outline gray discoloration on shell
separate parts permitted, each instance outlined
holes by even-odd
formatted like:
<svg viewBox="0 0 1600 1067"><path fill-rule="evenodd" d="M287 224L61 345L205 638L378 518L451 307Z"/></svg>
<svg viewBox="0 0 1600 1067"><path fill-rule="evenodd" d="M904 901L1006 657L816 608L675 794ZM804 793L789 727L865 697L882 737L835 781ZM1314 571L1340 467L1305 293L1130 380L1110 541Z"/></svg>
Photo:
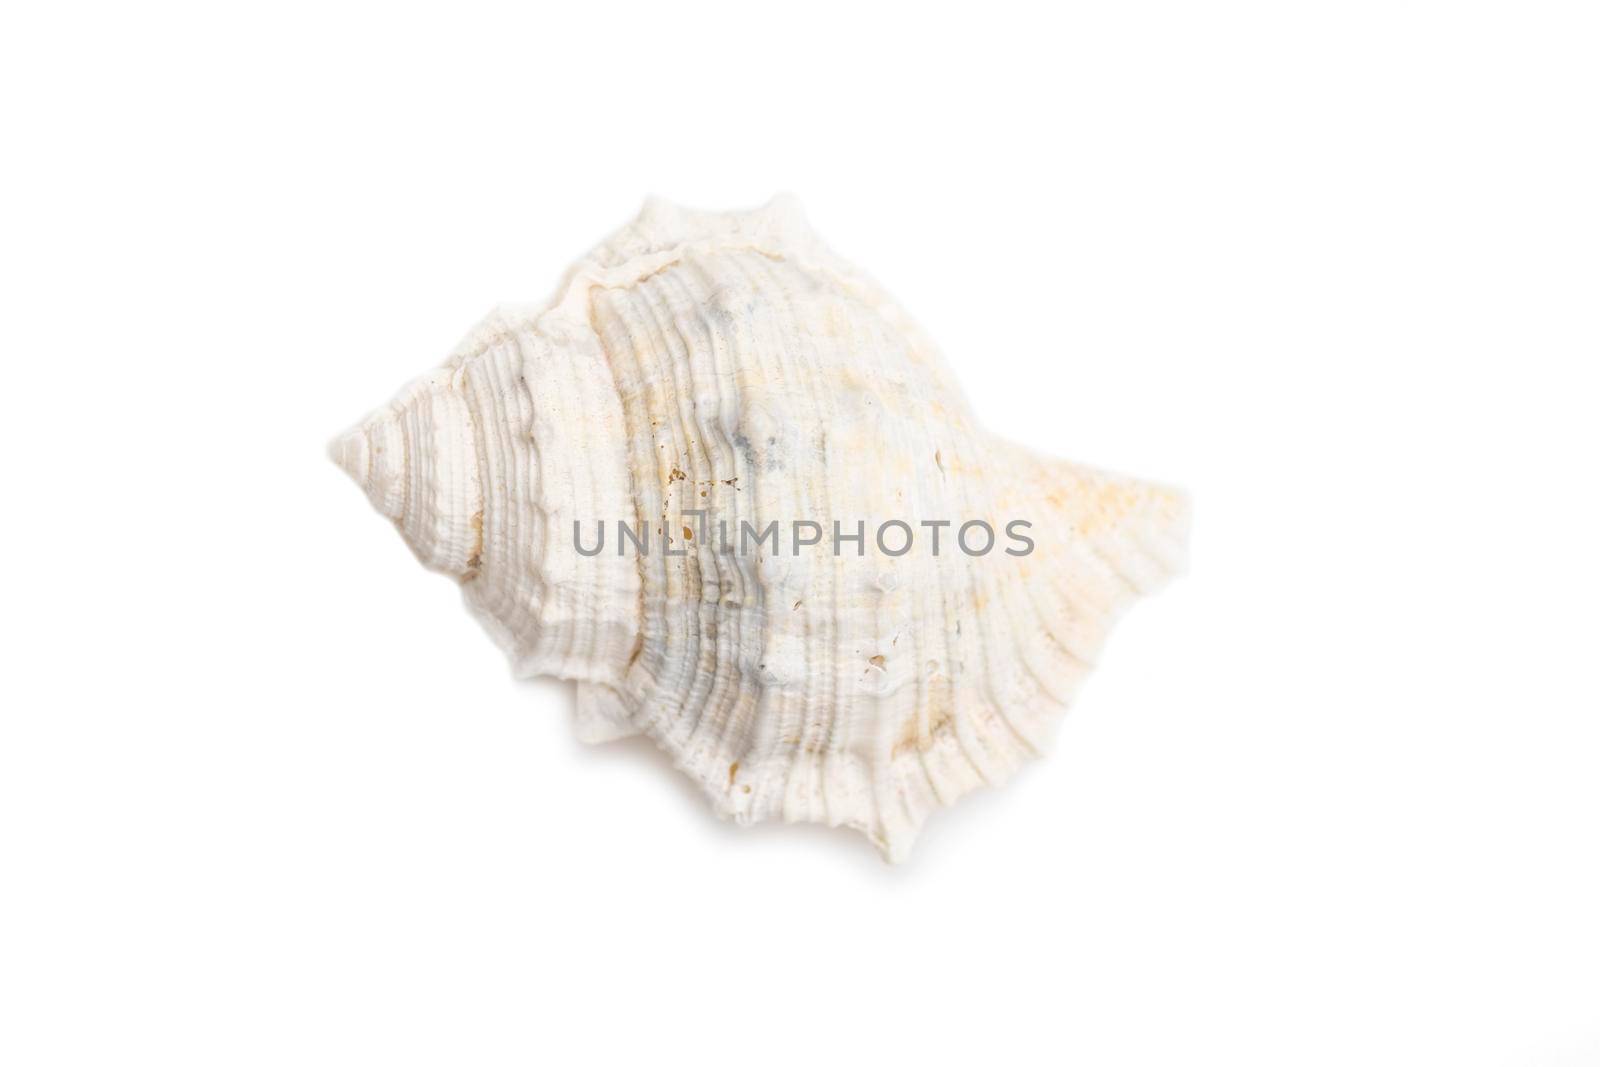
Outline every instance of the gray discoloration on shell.
<svg viewBox="0 0 1600 1067"><path fill-rule="evenodd" d="M574 268L549 307L500 309L471 333L448 362L335 443L332 451L427 565L461 580L467 602L522 672L578 680L578 732L588 741L647 733L704 789L719 812L745 823L773 817L856 827L898 860L930 812L980 785L999 783L1044 746L1118 613L1181 565L1186 508L1175 492L1027 453L979 428L941 358L889 299L817 241L792 201L781 199L756 212L703 215L656 202ZM955 526L944 531L943 552L884 556L872 543L872 529L887 519L984 519L1000 531L1012 517L1031 521L1034 553L973 557L952 550ZM619 519L672 537L675 553L583 555L573 549L572 526ZM726 556L694 531L703 508L732 525L781 523L781 550ZM788 525L798 519L868 525L865 554L790 553Z"/></svg>

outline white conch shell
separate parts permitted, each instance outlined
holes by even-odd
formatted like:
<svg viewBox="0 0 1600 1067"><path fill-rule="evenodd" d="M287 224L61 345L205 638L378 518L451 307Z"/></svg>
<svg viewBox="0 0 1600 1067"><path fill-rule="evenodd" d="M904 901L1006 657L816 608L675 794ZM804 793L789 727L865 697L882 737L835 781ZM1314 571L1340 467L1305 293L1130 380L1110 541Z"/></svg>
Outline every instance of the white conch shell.
<svg viewBox="0 0 1600 1067"><path fill-rule="evenodd" d="M498 309L473 331L446 363L333 444L332 452L427 565L462 581L467 602L523 674L578 680L578 731L587 741L647 733L707 792L719 812L745 823L776 816L859 828L891 859L902 859L928 814L980 785L999 783L1044 746L1120 610L1181 567L1187 510L1179 493L1025 452L982 431L938 354L883 293L821 246L787 197L752 213L698 214L657 202L573 269L552 306ZM988 554L968 555L954 543L960 525L985 520L998 537ZM619 551L618 519L650 535L649 552ZM780 541L741 551L742 523L758 535L777 519ZM892 556L905 537L892 527L883 550L875 534L890 519L908 524L914 548ZM799 520L819 523L823 544L792 549ZM574 526L589 549L602 522L608 539L598 556L577 551ZM1028 554L1004 531L1016 519L1036 547ZM864 522L864 544L832 540L834 521L848 537Z"/></svg>

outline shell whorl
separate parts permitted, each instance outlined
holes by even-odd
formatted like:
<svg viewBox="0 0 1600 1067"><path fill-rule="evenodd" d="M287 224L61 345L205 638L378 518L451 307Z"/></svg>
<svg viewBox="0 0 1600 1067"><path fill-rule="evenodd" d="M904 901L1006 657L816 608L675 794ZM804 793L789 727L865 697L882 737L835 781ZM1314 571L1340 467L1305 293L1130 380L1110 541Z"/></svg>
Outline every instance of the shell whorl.
<svg viewBox="0 0 1600 1067"><path fill-rule="evenodd" d="M626 437L613 384L593 341L554 322L539 323L526 307L502 306L466 335L444 366L409 384L393 401L332 442L330 455L361 485L376 509L392 520L421 563L461 581L467 604L509 656L519 677L546 675L606 683L620 676L636 643L639 613L638 579L633 561L615 556L583 561L567 550L572 520L593 516L633 513L622 449ZM576 409L586 412L589 433L575 433L567 421Z"/></svg>
<svg viewBox="0 0 1600 1067"><path fill-rule="evenodd" d="M389 405L335 440L330 448L333 459L359 484L377 510L395 523L403 538L426 567L463 579L471 575L479 564L483 510L480 473L474 429L475 420L466 398L451 386L452 371L443 368L417 380Z"/></svg>

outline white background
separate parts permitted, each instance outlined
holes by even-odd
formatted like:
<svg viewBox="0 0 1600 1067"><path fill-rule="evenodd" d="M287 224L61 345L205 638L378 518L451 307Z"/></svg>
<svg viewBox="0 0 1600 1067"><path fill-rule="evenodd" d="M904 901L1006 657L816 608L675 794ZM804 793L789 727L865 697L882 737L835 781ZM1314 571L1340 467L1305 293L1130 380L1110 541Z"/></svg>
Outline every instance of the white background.
<svg viewBox="0 0 1600 1067"><path fill-rule="evenodd" d="M6 629L0 745L0 1063L31 1064L504 1064L557 1063L1600 1064L1600 592L1596 359L1600 354L1600 36L1589 4L1399 3L913 7L807 4L382 7L99 5L5 14L1 31ZM322 451L328 439L438 360L496 302L544 298L571 261L656 193L701 208L751 207L781 189L798 193L823 238L879 278L941 343L987 423L1039 449L1187 486L1197 503L1191 575L1132 611L1045 761L932 821L907 865L887 867L858 835L812 827L726 826L644 741L586 750L570 737L566 686L516 683L447 580L426 573Z"/></svg>

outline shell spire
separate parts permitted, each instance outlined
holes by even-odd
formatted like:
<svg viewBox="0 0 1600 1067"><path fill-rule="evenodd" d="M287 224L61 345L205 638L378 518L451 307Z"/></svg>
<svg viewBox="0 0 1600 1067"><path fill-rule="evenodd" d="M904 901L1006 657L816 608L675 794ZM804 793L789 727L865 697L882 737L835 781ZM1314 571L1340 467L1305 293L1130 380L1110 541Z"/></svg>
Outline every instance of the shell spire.
<svg viewBox="0 0 1600 1067"><path fill-rule="evenodd" d="M442 370L417 381L392 403L336 439L330 446L330 455L362 488L375 508L395 523L407 544L425 566L463 579L475 572L481 552L483 501L472 416L466 398L453 387L452 375Z"/></svg>

